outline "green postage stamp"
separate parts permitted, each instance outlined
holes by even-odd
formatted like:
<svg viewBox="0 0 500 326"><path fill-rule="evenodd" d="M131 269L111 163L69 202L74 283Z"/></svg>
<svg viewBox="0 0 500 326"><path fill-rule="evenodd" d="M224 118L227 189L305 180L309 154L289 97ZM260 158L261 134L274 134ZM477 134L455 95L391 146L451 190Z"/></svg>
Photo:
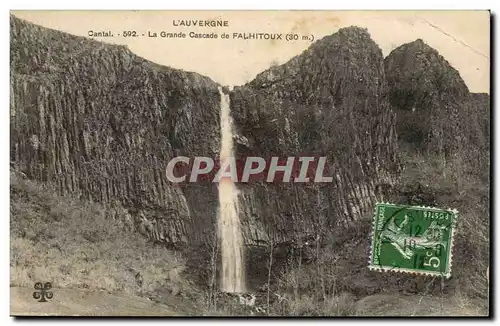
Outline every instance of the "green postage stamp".
<svg viewBox="0 0 500 326"><path fill-rule="evenodd" d="M450 209L441 209L428 207L397 205L385 203L377 203L374 216L372 238L369 266L370 270L402 272L450 277L451 273L453 238L458 211Z"/></svg>

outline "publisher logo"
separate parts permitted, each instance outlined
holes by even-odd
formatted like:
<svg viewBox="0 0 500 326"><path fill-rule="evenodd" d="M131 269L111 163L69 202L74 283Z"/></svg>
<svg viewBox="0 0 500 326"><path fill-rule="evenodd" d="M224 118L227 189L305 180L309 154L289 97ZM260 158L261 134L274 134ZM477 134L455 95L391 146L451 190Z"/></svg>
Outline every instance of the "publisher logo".
<svg viewBox="0 0 500 326"><path fill-rule="evenodd" d="M34 289L38 291L33 292L33 298L39 302L47 302L47 299L52 299L53 297L53 292L49 291L52 287L52 284L49 282L47 282L42 285L41 281L34 284Z"/></svg>

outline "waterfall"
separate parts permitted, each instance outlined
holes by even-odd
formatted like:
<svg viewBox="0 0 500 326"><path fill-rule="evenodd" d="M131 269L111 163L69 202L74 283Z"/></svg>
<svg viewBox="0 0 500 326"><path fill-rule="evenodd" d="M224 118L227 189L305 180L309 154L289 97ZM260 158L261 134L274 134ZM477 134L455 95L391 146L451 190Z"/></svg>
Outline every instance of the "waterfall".
<svg viewBox="0 0 500 326"><path fill-rule="evenodd" d="M219 183L219 198L218 235L221 246L221 258L222 262L221 283L221 290L225 292L245 292L244 246L238 213L238 191L231 179L226 177L221 179ZM219 92L221 96L221 137L220 166L222 167L226 161L233 156L233 148L232 127L230 115L230 100L229 95L223 93L222 89L219 86Z"/></svg>

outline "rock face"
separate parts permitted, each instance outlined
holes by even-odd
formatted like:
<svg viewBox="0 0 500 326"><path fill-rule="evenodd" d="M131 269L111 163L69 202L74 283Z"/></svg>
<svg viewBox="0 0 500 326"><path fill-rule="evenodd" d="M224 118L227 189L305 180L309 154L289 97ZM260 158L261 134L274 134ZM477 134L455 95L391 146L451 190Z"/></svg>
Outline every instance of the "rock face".
<svg viewBox="0 0 500 326"><path fill-rule="evenodd" d="M438 155L444 162L460 159L474 171L487 169L482 174L487 173L489 162L489 96L485 94L471 94L457 70L452 67L437 51L419 39L413 42L402 45L391 52L384 61L390 93L390 101L397 114L397 132L402 146L419 151L427 155Z"/></svg>
<svg viewBox="0 0 500 326"><path fill-rule="evenodd" d="M455 128L461 106L469 92L458 72L435 50L420 40L405 44L393 50L385 60L385 64L390 92L391 104L396 108L398 115L398 135L405 142L413 145L418 149L427 149L448 154L452 152L456 144L457 133Z"/></svg>
<svg viewBox="0 0 500 326"><path fill-rule="evenodd" d="M473 153L472 163L472 167L479 175L484 183L485 184L490 185L490 175L489 171L490 165L490 150L491 134L490 125L491 121L490 112L491 108L489 95L485 93L470 93L470 100L468 103L469 115L466 121L470 122L466 126L471 133L473 134L468 136L472 146L469 147L469 151Z"/></svg>
<svg viewBox="0 0 500 326"><path fill-rule="evenodd" d="M400 172L398 147L403 147L464 164L454 169L480 175L488 184L490 123L488 94L470 94L460 75L438 53L420 40L398 47L384 60L380 49L364 29L349 26L316 42L300 55L283 64L264 71L252 81L230 92L236 156L242 158L250 156L271 157L326 156L326 174L333 177L332 183L268 183L261 181L238 183L240 215L247 252L248 280L267 279L267 258L272 244L276 264L280 264L299 251L304 262L313 260L315 251L325 238L331 238L332 231L372 217L374 202L387 199ZM29 178L56 183L61 193L108 204L110 216L120 215L130 226L155 241L181 248L190 248L194 266L205 270L204 281L209 277L210 256L214 246L218 199L218 187L210 182L174 186L166 179L165 167L174 156L218 156L220 141L220 97L217 84L205 76L157 65L135 55L126 48L102 43L36 26L11 16L11 84L10 89L11 165Z"/></svg>
<svg viewBox="0 0 500 326"><path fill-rule="evenodd" d="M247 243L256 245L299 240L310 235L321 236L339 225L346 226L350 221L371 217L374 202L383 199L383 190L390 188L399 169L396 156L397 142L395 130L395 116L389 104L382 52L364 28L351 27L338 30L336 34L321 39L304 52L283 65L274 67L260 74L248 84L235 88L231 95L231 110L238 136L247 139L249 145L238 145L236 156L284 157L304 155L313 156L326 156L329 174L333 176L333 182L321 184L279 184L259 183L239 184Z"/></svg>
<svg viewBox="0 0 500 326"><path fill-rule="evenodd" d="M10 104L11 128L11 162L30 178L55 182L62 193L71 193L86 199L108 203L120 203L126 209L123 215L133 217L133 224L154 239L177 245L202 241L211 234L217 207L217 188L212 184L188 185L181 189L168 183L165 176L166 163L176 155L214 157L219 147L219 108L220 98L216 83L206 77L153 64L135 55L124 47L110 45L36 26L11 16L11 100Z"/></svg>

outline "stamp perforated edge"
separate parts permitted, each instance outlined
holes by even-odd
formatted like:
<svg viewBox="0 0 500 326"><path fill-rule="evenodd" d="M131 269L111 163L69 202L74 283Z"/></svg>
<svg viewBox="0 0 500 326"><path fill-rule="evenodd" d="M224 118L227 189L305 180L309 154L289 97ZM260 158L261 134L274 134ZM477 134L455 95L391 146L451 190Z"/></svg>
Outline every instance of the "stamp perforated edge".
<svg viewBox="0 0 500 326"><path fill-rule="evenodd" d="M454 242L454 235L459 213L457 209L450 209L452 208L445 209L427 206L415 206L398 204L394 204L383 202L376 202L374 211L374 215L372 219L372 224L370 248L368 260L368 268L372 271L385 272L404 273L417 275L421 275L442 276L446 278L451 278L452 263ZM450 245L448 251L448 269L445 274L438 272L424 271L393 267L394 266L387 266L373 265L374 236L377 219L377 210L380 205L393 206L407 206L410 208L414 208L429 209L441 211L448 211L454 213L454 219L451 226L450 241Z"/></svg>

